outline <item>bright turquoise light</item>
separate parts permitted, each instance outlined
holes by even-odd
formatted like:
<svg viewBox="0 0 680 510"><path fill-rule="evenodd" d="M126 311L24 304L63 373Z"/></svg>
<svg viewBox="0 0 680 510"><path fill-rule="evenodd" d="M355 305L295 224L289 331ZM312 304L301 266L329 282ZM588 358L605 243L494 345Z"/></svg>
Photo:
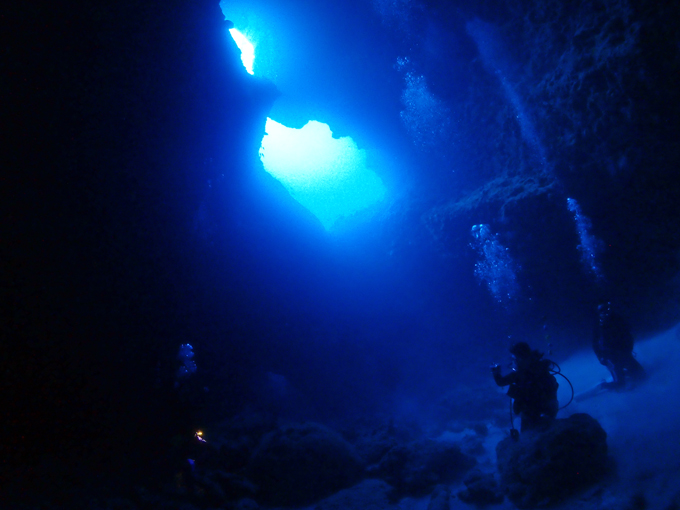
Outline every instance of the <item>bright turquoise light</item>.
<svg viewBox="0 0 680 510"><path fill-rule="evenodd" d="M234 28L228 30L241 52L241 59L248 73L252 75L255 56L254 45L240 32Z"/></svg>
<svg viewBox="0 0 680 510"><path fill-rule="evenodd" d="M266 124L266 134L261 142L260 157L265 169L285 186L293 197L316 216L327 230L339 219L371 206L384 198L386 190L380 178L366 166L366 155L350 137L335 139L328 125L315 121L310 121L300 129L289 128L268 118Z"/></svg>

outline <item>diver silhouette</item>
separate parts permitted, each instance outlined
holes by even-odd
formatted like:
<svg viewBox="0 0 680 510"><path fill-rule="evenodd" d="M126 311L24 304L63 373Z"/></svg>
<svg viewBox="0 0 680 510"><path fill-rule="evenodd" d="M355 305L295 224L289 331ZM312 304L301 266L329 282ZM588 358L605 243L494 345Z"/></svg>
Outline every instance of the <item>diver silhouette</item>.
<svg viewBox="0 0 680 510"><path fill-rule="evenodd" d="M609 389L618 390L632 387L646 378L645 370L633 355L634 339L627 321L620 315L612 310L611 302L603 302L598 307L598 314L593 337L593 349L600 363L608 368L612 376L612 382L604 382L599 385L599 389Z"/></svg>
<svg viewBox="0 0 680 510"><path fill-rule="evenodd" d="M533 349L525 342L518 342L510 348L514 364L513 371L503 377L499 364L494 364L491 368L494 379L498 386L510 386L507 395L513 399L512 411L521 416L521 432L544 428L551 424L558 412L557 390L559 385L552 371L553 363L549 360L543 358L543 353ZM517 433L513 426L513 435Z"/></svg>

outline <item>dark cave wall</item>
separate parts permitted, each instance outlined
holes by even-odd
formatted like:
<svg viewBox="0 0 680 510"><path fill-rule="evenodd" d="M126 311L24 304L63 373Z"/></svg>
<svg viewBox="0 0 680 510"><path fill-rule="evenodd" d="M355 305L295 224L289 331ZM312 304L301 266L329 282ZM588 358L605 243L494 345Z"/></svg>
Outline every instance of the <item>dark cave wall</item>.
<svg viewBox="0 0 680 510"><path fill-rule="evenodd" d="M264 119L277 91L243 72L235 47L226 43L218 4L173 1L160 6L138 1L82 7L13 5L5 15L23 30L9 32L5 135L15 150L1 155L11 172L5 188L8 217L3 255L9 277L3 287L3 373L8 380L2 412L9 429L0 441L5 460L0 475L39 481L38 461L47 453L72 459L72 466L90 455L108 459L107 470L125 472L134 463L163 471L164 449L171 435L189 430L204 407L221 400L227 413L251 399L259 357L253 337L270 341L269 366L313 366L308 374L298 367L287 374L294 383L335 382L318 361L330 362L338 352L346 364L362 367L346 386L359 394L366 380L381 390L420 380L429 360L411 358L424 330L443 370L472 378L482 360L455 354L470 343L503 353L508 334L549 322L578 336L589 330L591 304L603 292L617 297L639 330L653 330L678 319L673 306L674 288L665 284L678 272L678 146L673 137L679 114L673 80L677 73L676 7L642 2L630 4L637 27L634 51L613 35L629 33L615 23L583 35L576 46L556 28L570 29L575 11L541 10L539 1L516 5L516 10L494 10L489 2L461 8L498 25L518 63L512 76L536 124L560 185L554 186L535 172L527 145L500 88L468 45L463 53L466 79L449 90L446 72L436 75L431 88L454 105L451 110L464 126L448 142L466 147L465 168L453 173L443 157L412 173L427 182L383 216L380 234L356 244L374 257L366 273L327 269L343 264L311 232L314 220L266 175L253 175ZM474 256L469 247L471 225L489 222L523 267L519 279L536 306L520 304L516 318L505 318L473 280ZM219 375L221 386L200 402L183 402L171 388L177 345L187 341L205 341L205 371ZM566 196L576 197L593 223L593 232L609 245L602 258L608 284L601 290L586 278L580 265L575 229L565 206ZM389 294L383 310L350 326L332 298L318 296L334 278L339 288L360 288L365 279L382 285L392 273L411 277L356 300L352 312ZM448 7L431 6L443 21L461 15ZM337 385L331 394L350 408L352 399ZM568 72L558 66L565 53L576 59ZM393 339L393 358L374 339ZM468 323L458 314L470 308L480 314ZM328 313L333 319L310 320L308 311ZM335 343L331 350L309 343L319 339ZM593 61L586 55L596 50L603 60ZM397 325L376 328L381 318ZM613 44L609 58L600 44ZM291 288L301 293L292 299L285 292ZM431 56L423 66L442 64ZM159 372L163 390L154 389ZM205 220L195 221L203 206Z"/></svg>
<svg viewBox="0 0 680 510"><path fill-rule="evenodd" d="M678 248L677 220L680 213L680 190L677 177L678 145L673 139L680 113L673 82L680 64L677 32L678 8L668 3L611 1L566 3L525 1L511 3L492 12L483 5L463 9L463 16L493 23L506 53L502 74L518 94L547 154L547 165L539 165L516 120L517 113L504 95L499 80L479 63L468 64L471 87L447 98L456 106L450 108L471 127L466 140L468 170L451 174L445 164L439 170L451 184L446 198L423 215L426 226L449 253L464 251L465 224L487 223L513 237L508 246L519 259L528 287L541 290L543 305L550 309L559 303L582 309L605 296L615 301L642 331L660 330L678 321L677 286L672 282L678 270ZM606 249L600 256L606 282L588 284L579 270L577 245L569 247L564 241L574 242L575 227L570 227L562 211L567 197L576 198L593 224L592 233L603 241ZM461 10L431 4L441 19L461 17ZM545 212L536 218L532 202L545 201ZM539 239L529 251L524 238ZM433 89L446 90L444 77Z"/></svg>
<svg viewBox="0 0 680 510"><path fill-rule="evenodd" d="M47 456L63 460L63 481L55 480L54 491L79 478L80 466L90 463L111 476L162 475L168 438L191 427L191 414L171 389L177 346L193 338L190 300L195 273L187 240L191 238L195 213L206 196L207 182L227 173L232 186L248 177L237 173L257 157L257 143L274 89L247 76L234 47L229 51L217 3L166 2L161 4L135 1L103 5L13 5L2 17L9 24L3 89L9 98L3 112L6 141L14 150L3 153L4 167L11 169L4 187L7 216L2 252L7 277L3 285L3 345L2 370L9 390L3 394L3 421L8 427L0 443L4 461L0 473L3 483L17 476L24 482L42 484L40 461Z"/></svg>

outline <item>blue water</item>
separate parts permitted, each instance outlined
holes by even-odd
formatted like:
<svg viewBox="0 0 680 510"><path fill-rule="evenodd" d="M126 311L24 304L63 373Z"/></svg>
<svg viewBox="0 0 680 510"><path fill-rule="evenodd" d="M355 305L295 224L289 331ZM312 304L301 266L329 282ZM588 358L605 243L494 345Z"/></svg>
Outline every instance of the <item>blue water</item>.
<svg viewBox="0 0 680 510"><path fill-rule="evenodd" d="M248 188L245 206L258 208L257 232L243 226L236 241L225 241L244 261L243 286L274 329L248 349L258 371L278 373L296 388L309 388L306 412L328 413L328 392L334 392L333 407L341 415L355 413L357 404L348 388L363 388L385 407L458 380L487 380L482 367L519 337L544 350L567 353L588 343L594 307L603 294L615 293L607 272L620 270L613 247L605 251L597 218L607 218L585 181L589 176L564 170L564 149L575 150L566 134L552 130L546 119L562 122L565 114L535 101L544 86L566 94L559 83L543 81L553 71L536 67L543 62L513 47L522 36L508 30L508 20L527 23L511 11L499 11L497 20L464 9L455 11L408 2L319 6L308 1L272 5L261 3L222 2L222 13L255 44L254 76L271 81L279 90L261 134L259 156L263 169L282 186L262 178ZM581 195L578 212L567 206L566 189ZM486 242L473 237L476 224L490 231ZM620 299L620 306L633 306L630 297ZM555 59L562 58L555 35Z"/></svg>
<svg viewBox="0 0 680 510"><path fill-rule="evenodd" d="M285 423L322 423L358 443L367 430L457 441L470 431L489 431L478 460L485 470L494 470L495 443L509 431L508 398L493 385L489 364L510 365L509 346L523 340L559 364L581 392L608 375L590 348L598 302L609 301L629 321L651 383L647 393L630 393L568 409L592 413L604 425L625 472L624 480L649 495L655 480L676 480L672 455L665 455L660 469L650 456L639 461L651 475L647 480L631 459L660 445L630 446L650 428L657 410L664 424L651 429L670 441L677 414L662 397L673 376L678 295L680 199L676 134L680 112L675 81L679 64L673 6L609 1L545 6L544 2L474 2L259 0L145 6L122 3L65 10L16 5L23 23L36 19L16 42L7 43L8 170L3 261L8 269L2 297L8 325L1 373L7 377L7 430L1 443L0 479L19 478L18 500L58 474L50 491L68 501L68 491L93 501L89 489L71 490L74 479L108 488L147 486L175 502L210 506L204 487L188 495L221 450L219 463L248 461L263 433ZM247 433L227 441L223 426L233 418ZM406 498L403 508L426 508L426 500ZM568 385L560 380L560 401L569 400ZM219 466L240 477L245 467Z"/></svg>

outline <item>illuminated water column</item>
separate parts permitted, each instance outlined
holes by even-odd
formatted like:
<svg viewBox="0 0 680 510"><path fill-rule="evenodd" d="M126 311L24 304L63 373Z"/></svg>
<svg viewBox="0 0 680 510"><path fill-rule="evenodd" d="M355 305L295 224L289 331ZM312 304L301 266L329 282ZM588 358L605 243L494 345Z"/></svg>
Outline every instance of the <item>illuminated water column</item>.
<svg viewBox="0 0 680 510"><path fill-rule="evenodd" d="M249 74L253 75L253 68L255 57L255 49L253 44L240 32L235 27L228 30L241 52L241 60Z"/></svg>
<svg viewBox="0 0 680 510"><path fill-rule="evenodd" d="M338 219L349 216L382 200L385 195L385 187L376 173L367 167L365 151L358 148L355 142L349 137L333 138L329 125L312 120L300 129L289 128L271 119L267 119L266 132L261 144L260 157L266 171L279 180L294 198L316 216L328 231ZM241 59L247 71L253 75L255 48L245 35L233 27L229 32L241 51Z"/></svg>
<svg viewBox="0 0 680 510"><path fill-rule="evenodd" d="M269 118L266 124L266 134L263 139L260 154L265 170L280 181L294 198L318 218L326 229L330 229L339 218L349 216L382 200L385 195L385 188L379 177L367 167L365 151L358 148L350 137L334 138L328 125L315 121L310 121L300 129L289 128Z"/></svg>

